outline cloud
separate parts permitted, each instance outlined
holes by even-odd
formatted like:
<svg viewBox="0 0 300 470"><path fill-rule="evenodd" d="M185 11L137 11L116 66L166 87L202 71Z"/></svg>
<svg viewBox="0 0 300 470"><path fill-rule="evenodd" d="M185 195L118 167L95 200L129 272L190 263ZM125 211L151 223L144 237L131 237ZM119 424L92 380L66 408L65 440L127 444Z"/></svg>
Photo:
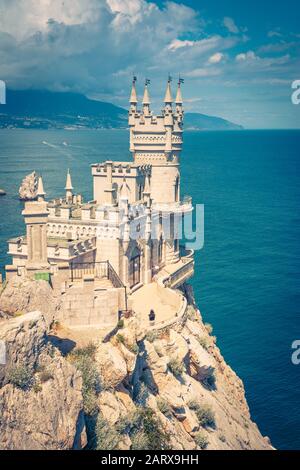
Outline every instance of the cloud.
<svg viewBox="0 0 300 470"><path fill-rule="evenodd" d="M239 28L238 28L233 19L234 18L228 17L224 17L223 22L224 25L230 33L237 34L240 32Z"/></svg>
<svg viewBox="0 0 300 470"><path fill-rule="evenodd" d="M269 31L267 35L269 35L267 36L271 38L274 37L283 37L283 34L278 30L271 30L273 31Z"/></svg>
<svg viewBox="0 0 300 470"><path fill-rule="evenodd" d="M220 75L222 72L220 69L214 68L198 68L196 69L186 73L185 75L186 77L195 78L203 78L207 77L216 76Z"/></svg>
<svg viewBox="0 0 300 470"><path fill-rule="evenodd" d="M168 45L168 49L171 50L175 51L183 47L189 47L195 45L195 41L185 40L175 39Z"/></svg>
<svg viewBox="0 0 300 470"><path fill-rule="evenodd" d="M224 54L219 52L218 52L214 54L209 58L208 62L212 64L215 64L221 62L224 56Z"/></svg>
<svg viewBox="0 0 300 470"><path fill-rule="evenodd" d="M235 56L237 57L235 58L237 62L252 61L257 59L257 57L254 51L249 51L245 53L241 53Z"/></svg>

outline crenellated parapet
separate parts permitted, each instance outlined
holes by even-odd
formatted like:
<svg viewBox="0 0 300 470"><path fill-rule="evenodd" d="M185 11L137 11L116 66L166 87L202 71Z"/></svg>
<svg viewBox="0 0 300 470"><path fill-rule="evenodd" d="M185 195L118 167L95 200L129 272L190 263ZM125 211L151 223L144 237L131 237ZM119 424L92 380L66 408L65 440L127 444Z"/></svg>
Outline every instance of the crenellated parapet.
<svg viewBox="0 0 300 470"><path fill-rule="evenodd" d="M177 93L175 101L175 110L173 107L173 102L171 88L171 79L169 76L164 101L164 107L161 115L154 115L150 108L151 101L148 88L150 81L146 79L142 104L142 109L139 111L137 107L138 102L136 90L136 78L134 77L130 99L129 120L128 120L130 131L130 150L133 155L133 160L137 163L146 163L154 165L161 165L162 162L178 164L183 141L182 137L183 127L183 114L181 88L182 79L179 79Z"/></svg>

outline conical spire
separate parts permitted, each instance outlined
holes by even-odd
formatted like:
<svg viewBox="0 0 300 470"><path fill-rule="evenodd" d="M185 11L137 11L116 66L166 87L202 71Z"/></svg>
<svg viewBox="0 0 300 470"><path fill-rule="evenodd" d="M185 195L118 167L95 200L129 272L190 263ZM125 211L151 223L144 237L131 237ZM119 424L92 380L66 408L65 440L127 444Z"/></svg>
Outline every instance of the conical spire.
<svg viewBox="0 0 300 470"><path fill-rule="evenodd" d="M150 82L150 80L146 79L145 84L143 99L142 103L143 103L144 106L149 106L151 102L150 103L150 98L148 88L148 86Z"/></svg>
<svg viewBox="0 0 300 470"><path fill-rule="evenodd" d="M37 194L36 192L37 200L40 201L41 201L45 199L45 196L46 194L44 190L42 176L39 176L38 181Z"/></svg>
<svg viewBox="0 0 300 470"><path fill-rule="evenodd" d="M65 190L68 191L72 191L73 189L71 178L70 172L68 168L68 170L66 179L66 183Z"/></svg>
<svg viewBox="0 0 300 470"><path fill-rule="evenodd" d="M182 79L179 77L177 92L176 98L175 101L176 104L182 105L183 103L181 91L181 83L183 83L183 79Z"/></svg>
<svg viewBox="0 0 300 470"><path fill-rule="evenodd" d="M173 101L171 93L171 84L170 86L171 81L171 77L169 76L167 84L167 87L165 95L164 102L167 104L171 104Z"/></svg>
<svg viewBox="0 0 300 470"><path fill-rule="evenodd" d="M129 188L126 182L126 178L124 176L122 185L120 189L120 199L127 200L129 199Z"/></svg>
<svg viewBox="0 0 300 470"><path fill-rule="evenodd" d="M130 104L136 105L138 101L137 99L136 86L136 80L137 80L135 76L133 77L132 86L130 100L129 99Z"/></svg>

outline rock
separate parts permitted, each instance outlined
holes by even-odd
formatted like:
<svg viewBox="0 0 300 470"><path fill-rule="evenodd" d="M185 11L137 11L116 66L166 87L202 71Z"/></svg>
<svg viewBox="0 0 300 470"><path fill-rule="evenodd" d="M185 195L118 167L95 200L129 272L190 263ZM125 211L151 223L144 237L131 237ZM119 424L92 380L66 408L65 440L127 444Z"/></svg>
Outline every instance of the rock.
<svg viewBox="0 0 300 470"><path fill-rule="evenodd" d="M104 391L100 394L99 401L99 406L100 410L103 415L104 419L110 424L112 424L112 425L116 423L120 416L120 409L119 404L117 399L113 393L108 391Z"/></svg>
<svg viewBox="0 0 300 470"><path fill-rule="evenodd" d="M30 174L26 176L23 180L19 189L19 196L20 200L26 201L33 200L36 198L36 193L38 185L38 176L35 171Z"/></svg>
<svg viewBox="0 0 300 470"><path fill-rule="evenodd" d="M2 189L0 189L0 196L2 196L6 195L6 192Z"/></svg>
<svg viewBox="0 0 300 470"><path fill-rule="evenodd" d="M216 364L214 360L202 346L198 342L194 337L190 337L189 360L189 371L190 375L198 380L202 380L207 377L211 376L215 369Z"/></svg>
<svg viewBox="0 0 300 470"><path fill-rule="evenodd" d="M58 303L48 282L41 280L36 281L29 279L25 279L18 276L13 276L8 282L5 288L0 295L0 311L10 315L18 315L32 311L38 310L42 312L46 321L49 326L55 317L55 313L58 307Z"/></svg>
<svg viewBox="0 0 300 470"><path fill-rule="evenodd" d="M7 364L1 370L4 384L0 389L0 450L7 450L55 450L82 449L86 444L85 421L84 422L82 395L82 381L81 374L67 361L60 354L51 344L48 339L46 322L40 312L31 312L20 317L0 321L0 338L5 341L7 348ZM8 372L21 366L32 373L31 385L25 390L8 382ZM41 380L41 372L36 368L37 364L48 372L48 378Z"/></svg>
<svg viewBox="0 0 300 470"><path fill-rule="evenodd" d="M110 343L102 343L97 349L95 357L96 365L99 371L101 379L105 385L105 388L110 387L115 387L123 381L127 375L127 365L125 360L121 354L119 350Z"/></svg>

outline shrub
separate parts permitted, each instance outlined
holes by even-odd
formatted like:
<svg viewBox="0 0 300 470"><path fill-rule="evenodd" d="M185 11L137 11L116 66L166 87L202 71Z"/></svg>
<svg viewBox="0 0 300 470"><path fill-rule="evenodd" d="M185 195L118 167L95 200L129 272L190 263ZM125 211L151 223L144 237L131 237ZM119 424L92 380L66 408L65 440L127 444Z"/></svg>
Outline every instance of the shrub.
<svg viewBox="0 0 300 470"><path fill-rule="evenodd" d="M144 450L165 450L170 449L170 438L169 434L164 431L160 421L157 417L152 409L148 407L138 407L135 414L133 418L133 424L132 435L134 440L137 439L141 442L141 437L137 437L139 433L144 433L143 439L145 447Z"/></svg>
<svg viewBox="0 0 300 470"><path fill-rule="evenodd" d="M33 378L33 374L32 371L24 366L15 366L17 367L10 368L8 372L7 377L8 382L19 388L24 389L29 388L32 383Z"/></svg>
<svg viewBox="0 0 300 470"><path fill-rule="evenodd" d="M205 323L205 327L208 333L209 334L211 335L213 331L213 328L211 324L209 323Z"/></svg>
<svg viewBox="0 0 300 470"><path fill-rule="evenodd" d="M207 350L209 346L208 341L208 339L207 338L203 336L204 337L197 337L197 339L199 343L203 348Z"/></svg>
<svg viewBox="0 0 300 470"><path fill-rule="evenodd" d="M135 354L138 354L139 352L139 348L137 344L138 343L133 343L135 344L129 345L127 346L130 351Z"/></svg>
<svg viewBox="0 0 300 470"><path fill-rule="evenodd" d="M205 449L207 446L209 442L205 434L200 431L201 432L196 433L194 437L195 442L200 449Z"/></svg>
<svg viewBox="0 0 300 470"><path fill-rule="evenodd" d="M184 370L184 366L182 362L181 362L176 358L171 358L168 365L172 373L176 376L180 376L183 374Z"/></svg>
<svg viewBox="0 0 300 470"><path fill-rule="evenodd" d="M162 413L167 416L168 416L172 415L172 411L171 407L167 401L162 398L158 398L157 403L158 408L160 411Z"/></svg>
<svg viewBox="0 0 300 470"><path fill-rule="evenodd" d="M96 346L92 343L84 348L78 349L71 352L68 356L69 359L76 367L82 374L83 385L82 389L83 399L83 406L84 410L87 415L91 415L95 414L98 410L97 400L97 396L100 390L100 380L99 375L94 362L94 355L96 350Z"/></svg>
<svg viewBox="0 0 300 470"><path fill-rule="evenodd" d="M41 383L44 383L52 379L53 379L53 375L48 371L46 370L44 370L40 372L39 376Z"/></svg>
<svg viewBox="0 0 300 470"><path fill-rule="evenodd" d="M214 370L212 370L210 374L202 380L201 379L202 384L208 388L214 388L215 386L216 379L214 374Z"/></svg>
<svg viewBox="0 0 300 470"><path fill-rule="evenodd" d="M211 405L205 404L201 405L198 401L194 400L192 400L188 402L188 404L189 408L194 411L196 415L200 425L204 427L208 426L213 427L215 426L215 415L213 411L210 406Z"/></svg>
<svg viewBox="0 0 300 470"><path fill-rule="evenodd" d="M70 360L83 357L90 357L94 358L94 357L96 350L97 349L95 344L91 342L86 346L81 348L74 349L69 355Z"/></svg>
<svg viewBox="0 0 300 470"><path fill-rule="evenodd" d="M101 413L99 413L96 424L96 430L95 428L96 436L96 450L117 450L120 440L120 436L116 429L107 422L104 418Z"/></svg>
<svg viewBox="0 0 300 470"><path fill-rule="evenodd" d="M188 305L186 313L186 317L190 320L192 321L196 319L197 317L196 311L194 307L192 305Z"/></svg>
<svg viewBox="0 0 300 470"><path fill-rule="evenodd" d="M117 343L118 342L122 344L125 345L125 338L122 334L118 333L116 336Z"/></svg>
<svg viewBox="0 0 300 470"><path fill-rule="evenodd" d="M226 442L226 438L224 434L221 434L217 437L219 437L220 441L225 443Z"/></svg>
<svg viewBox="0 0 300 470"><path fill-rule="evenodd" d="M41 390L42 392L42 388L40 384L36 382L33 384L33 391L36 393L40 392Z"/></svg>
<svg viewBox="0 0 300 470"><path fill-rule="evenodd" d="M149 331L146 336L145 339L151 343L155 341L155 340L159 338L159 333L155 330L151 330L153 331Z"/></svg>
<svg viewBox="0 0 300 470"><path fill-rule="evenodd" d="M124 328L124 320L122 319L120 319L117 324L117 328L120 329Z"/></svg>
<svg viewBox="0 0 300 470"><path fill-rule="evenodd" d="M139 432L135 432L131 437L132 446L131 444L131 450L148 450L149 448L149 443L147 435L142 431L137 431Z"/></svg>

